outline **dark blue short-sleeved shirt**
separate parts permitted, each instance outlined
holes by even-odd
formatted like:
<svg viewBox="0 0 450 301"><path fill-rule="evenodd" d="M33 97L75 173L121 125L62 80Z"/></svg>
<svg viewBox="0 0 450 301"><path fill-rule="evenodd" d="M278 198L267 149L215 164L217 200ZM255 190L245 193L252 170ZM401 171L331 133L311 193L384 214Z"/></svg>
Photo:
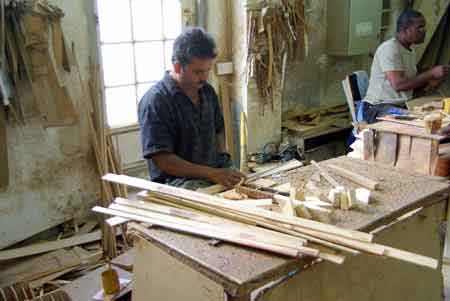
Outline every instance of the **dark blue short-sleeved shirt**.
<svg viewBox="0 0 450 301"><path fill-rule="evenodd" d="M217 143L217 134L224 130L224 122L217 95L211 85L205 84L199 91L200 100L198 105L194 105L188 96L184 93L167 71L164 78L148 90L139 102L138 114L141 132L141 139L144 159L148 159L149 171L152 181L165 183L174 178L160 170L153 162L152 155L161 152L170 152L192 163L215 167L218 158Z"/></svg>

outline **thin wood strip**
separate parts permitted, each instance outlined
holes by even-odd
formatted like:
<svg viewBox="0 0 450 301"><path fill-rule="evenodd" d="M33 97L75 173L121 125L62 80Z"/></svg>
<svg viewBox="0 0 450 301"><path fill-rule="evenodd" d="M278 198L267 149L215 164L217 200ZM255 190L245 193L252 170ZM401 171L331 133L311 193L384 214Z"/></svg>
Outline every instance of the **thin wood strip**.
<svg viewBox="0 0 450 301"><path fill-rule="evenodd" d="M378 182L348 170L338 166L331 164L327 164L327 167L331 169L339 175L351 181L371 190L375 190L378 188L379 184Z"/></svg>
<svg viewBox="0 0 450 301"><path fill-rule="evenodd" d="M311 164L319 170L321 175L333 186L336 187L341 186L334 178L329 175L329 174L323 167L319 166L319 165L316 161L312 160L311 163Z"/></svg>
<svg viewBox="0 0 450 301"><path fill-rule="evenodd" d="M273 167L268 170L263 171L251 174L247 176L246 183L249 183L261 178L267 177L277 173L286 172L300 167L303 166L303 163L297 160L294 159L285 163L280 166Z"/></svg>

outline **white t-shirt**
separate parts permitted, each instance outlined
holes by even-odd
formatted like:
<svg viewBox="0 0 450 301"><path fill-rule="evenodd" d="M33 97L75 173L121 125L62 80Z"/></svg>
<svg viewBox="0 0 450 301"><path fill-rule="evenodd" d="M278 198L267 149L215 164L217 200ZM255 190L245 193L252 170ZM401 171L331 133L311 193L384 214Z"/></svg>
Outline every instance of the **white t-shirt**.
<svg viewBox="0 0 450 301"><path fill-rule="evenodd" d="M414 77L417 75L416 58L415 51L407 49L394 38L381 43L376 52L371 69L369 85L364 101L374 104L386 103L395 104L403 104L413 96L413 90L407 91L396 92L391 85L387 77L386 72L391 71L404 71L406 77Z"/></svg>

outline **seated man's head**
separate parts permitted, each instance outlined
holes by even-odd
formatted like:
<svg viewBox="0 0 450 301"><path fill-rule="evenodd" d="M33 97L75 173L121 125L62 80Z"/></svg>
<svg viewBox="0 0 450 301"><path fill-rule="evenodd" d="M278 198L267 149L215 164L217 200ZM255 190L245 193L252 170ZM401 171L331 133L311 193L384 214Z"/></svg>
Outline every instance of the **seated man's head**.
<svg viewBox="0 0 450 301"><path fill-rule="evenodd" d="M193 28L189 28L176 38L173 48L172 61L174 68L174 74L180 85L189 89L198 89L202 87L208 78L209 72L212 68L214 60L217 55L216 49L216 45L213 38L201 28L195 27Z"/></svg>
<svg viewBox="0 0 450 301"><path fill-rule="evenodd" d="M409 45L416 44L420 44L424 42L426 34L426 21L422 13L411 9L407 9L397 18L397 37L401 42Z"/></svg>

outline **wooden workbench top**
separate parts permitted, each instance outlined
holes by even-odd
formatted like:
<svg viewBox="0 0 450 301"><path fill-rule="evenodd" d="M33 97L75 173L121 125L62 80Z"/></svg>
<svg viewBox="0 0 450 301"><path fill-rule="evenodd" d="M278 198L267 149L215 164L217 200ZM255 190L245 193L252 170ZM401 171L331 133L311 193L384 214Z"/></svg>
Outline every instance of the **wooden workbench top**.
<svg viewBox="0 0 450 301"><path fill-rule="evenodd" d="M148 239L173 256L221 284L230 295L237 295L260 286L292 270L299 269L311 264L311 259L294 260L264 252L224 243L214 247L208 244L208 240L193 236L156 228L150 231L151 235ZM332 223L345 228L369 231L391 222L405 213L420 207L425 207L438 202L448 200L448 183L433 177L403 173L390 167L382 166L376 163L341 157L321 162L324 167L328 163L341 166L380 182L380 190L374 193L374 203L367 207L359 207L354 210L344 212L339 210L332 214ZM303 186L315 170L311 165L287 173L281 180L285 182L289 181L293 186ZM333 174L330 169L329 173L334 176L337 181L349 187L358 187ZM328 184L322 181L324 186Z"/></svg>

